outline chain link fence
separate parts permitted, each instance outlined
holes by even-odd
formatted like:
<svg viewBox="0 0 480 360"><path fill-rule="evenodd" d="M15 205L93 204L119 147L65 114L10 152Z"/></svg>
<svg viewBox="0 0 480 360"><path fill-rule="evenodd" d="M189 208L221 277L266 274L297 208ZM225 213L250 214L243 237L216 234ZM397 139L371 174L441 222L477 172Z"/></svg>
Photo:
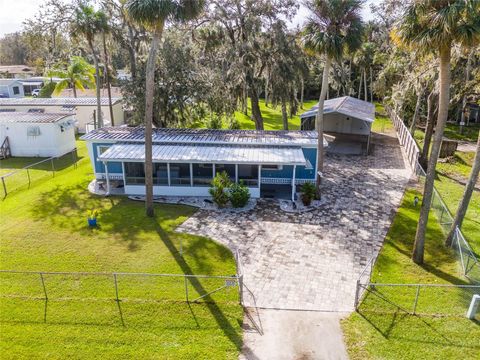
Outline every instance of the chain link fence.
<svg viewBox="0 0 480 360"><path fill-rule="evenodd" d="M77 149L75 149L59 157L53 157L44 159L30 164L19 169L9 171L8 169L3 169L0 177L1 181L1 186L3 193L3 198L14 191L30 188L36 182L47 177L54 177L56 172L71 166L76 168L78 159L77 153ZM5 166L9 166L7 162Z"/></svg>

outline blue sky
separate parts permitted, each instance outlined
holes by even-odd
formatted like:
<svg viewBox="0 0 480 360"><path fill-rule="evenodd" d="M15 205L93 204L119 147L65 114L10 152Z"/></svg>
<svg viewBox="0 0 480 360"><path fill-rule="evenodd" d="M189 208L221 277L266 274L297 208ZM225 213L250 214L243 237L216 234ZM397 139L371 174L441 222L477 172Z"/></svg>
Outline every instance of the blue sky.
<svg viewBox="0 0 480 360"><path fill-rule="evenodd" d="M28 18L32 18L37 12L39 7L45 0L0 0L0 37L7 33L11 33L16 31L21 30L23 21ZM295 18L292 22L292 26L301 25L307 13L305 8L301 7ZM367 0L367 3L364 8L362 14L365 20L369 20L373 18L370 12L369 4L380 1L378 0Z"/></svg>

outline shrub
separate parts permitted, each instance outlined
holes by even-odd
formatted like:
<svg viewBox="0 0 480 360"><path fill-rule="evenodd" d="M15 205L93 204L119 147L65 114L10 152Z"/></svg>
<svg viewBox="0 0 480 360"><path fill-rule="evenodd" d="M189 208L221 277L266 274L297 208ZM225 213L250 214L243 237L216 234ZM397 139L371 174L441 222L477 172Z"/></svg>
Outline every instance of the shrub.
<svg viewBox="0 0 480 360"><path fill-rule="evenodd" d="M242 181L238 184L234 183L230 186L229 191L229 195L230 203L231 201L233 207L238 208L246 206L250 198L250 193L248 188Z"/></svg>
<svg viewBox="0 0 480 360"><path fill-rule="evenodd" d="M208 122L207 127L211 129L221 129L222 127L222 118L218 114L212 113Z"/></svg>
<svg viewBox="0 0 480 360"><path fill-rule="evenodd" d="M302 202L305 206L309 206L311 203L314 198L315 200L316 194L316 189L315 184L314 184L310 182L307 182L302 185L301 190L302 194L301 196Z"/></svg>
<svg viewBox="0 0 480 360"><path fill-rule="evenodd" d="M38 96L40 98L51 98L51 96L55 88L56 84L55 82L49 81L51 82L47 82L41 89Z"/></svg>
<svg viewBox="0 0 480 360"><path fill-rule="evenodd" d="M226 206L229 200L229 196L226 190L231 184L230 178L226 172L221 172L216 175L212 181L212 186L209 190L209 192L212 197L214 202L220 207Z"/></svg>
<svg viewBox="0 0 480 360"><path fill-rule="evenodd" d="M237 130L241 129L241 126L239 121L234 117L232 117L229 121L229 129L233 130Z"/></svg>

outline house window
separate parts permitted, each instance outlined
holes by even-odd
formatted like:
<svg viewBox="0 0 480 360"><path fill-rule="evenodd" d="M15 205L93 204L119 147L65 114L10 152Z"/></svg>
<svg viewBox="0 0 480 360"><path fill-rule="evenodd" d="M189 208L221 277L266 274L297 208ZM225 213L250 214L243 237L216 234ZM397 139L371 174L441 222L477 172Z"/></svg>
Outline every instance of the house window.
<svg viewBox="0 0 480 360"><path fill-rule="evenodd" d="M238 165L238 176L239 182L243 181L245 185L252 187L254 187L258 186L258 165Z"/></svg>
<svg viewBox="0 0 480 360"><path fill-rule="evenodd" d="M192 164L193 184L197 186L210 186L213 176L213 165L211 164L194 164L196 163Z"/></svg>
<svg viewBox="0 0 480 360"><path fill-rule="evenodd" d="M125 162L124 164L125 176L125 184L128 185L144 185L145 183L145 174L144 163L130 162Z"/></svg>
<svg viewBox="0 0 480 360"><path fill-rule="evenodd" d="M306 159L306 163L305 168L307 170L313 170L313 166L311 162L309 161L311 160Z"/></svg>
<svg viewBox="0 0 480 360"><path fill-rule="evenodd" d="M215 175L219 173L226 172L232 182L235 182L236 176L235 165L231 164L216 164L215 167Z"/></svg>
<svg viewBox="0 0 480 360"><path fill-rule="evenodd" d="M191 185L190 180L190 164L188 163L171 163L170 166L170 171L171 185L174 186L189 186Z"/></svg>
<svg viewBox="0 0 480 360"><path fill-rule="evenodd" d="M18 86L14 86L13 89L13 94L16 95L20 94L20 91Z"/></svg>
<svg viewBox="0 0 480 360"><path fill-rule="evenodd" d="M39 108L30 108L29 110L28 108L28 113L44 113L45 111L45 109Z"/></svg>
<svg viewBox="0 0 480 360"><path fill-rule="evenodd" d="M98 155L101 155L102 154L109 149L109 146L101 145L99 146L97 146L97 151Z"/></svg>
<svg viewBox="0 0 480 360"><path fill-rule="evenodd" d="M283 166L281 165L262 165L262 170L268 170L273 171L282 170L283 168Z"/></svg>
<svg viewBox="0 0 480 360"><path fill-rule="evenodd" d="M167 163L154 163L153 166L153 181L154 185L168 185L168 170Z"/></svg>

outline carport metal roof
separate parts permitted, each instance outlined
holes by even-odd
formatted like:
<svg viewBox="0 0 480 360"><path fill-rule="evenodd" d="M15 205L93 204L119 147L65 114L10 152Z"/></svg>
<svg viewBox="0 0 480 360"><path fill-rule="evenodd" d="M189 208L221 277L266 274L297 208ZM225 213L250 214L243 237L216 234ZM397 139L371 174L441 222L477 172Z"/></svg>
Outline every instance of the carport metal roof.
<svg viewBox="0 0 480 360"><path fill-rule="evenodd" d="M153 161L164 162L184 162L188 163L193 162L207 163L256 164L289 165L306 165L306 160L300 147L278 146L257 146L211 145L171 144L165 144L163 145L153 145ZM101 161L145 161L145 146L141 144L133 144L116 144L97 157Z"/></svg>
<svg viewBox="0 0 480 360"><path fill-rule="evenodd" d="M369 102L354 98L352 97L347 96L343 97L326 100L324 104L324 114L334 113L335 112L372 123L375 118L375 105ZM299 116L303 119L311 117L316 116L318 108L318 104Z"/></svg>

